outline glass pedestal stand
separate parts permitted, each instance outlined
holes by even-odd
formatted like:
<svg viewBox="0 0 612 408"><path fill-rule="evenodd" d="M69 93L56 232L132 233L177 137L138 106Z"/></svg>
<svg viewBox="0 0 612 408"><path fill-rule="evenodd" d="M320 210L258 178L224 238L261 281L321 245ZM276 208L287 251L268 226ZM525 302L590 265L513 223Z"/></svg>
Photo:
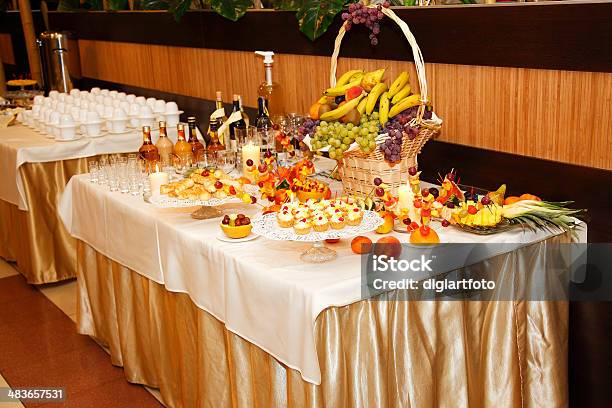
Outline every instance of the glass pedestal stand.
<svg viewBox="0 0 612 408"><path fill-rule="evenodd" d="M312 244L314 245L301 254L300 258L303 262L312 263L321 263L330 261L336 259L337 253L335 250L325 247L323 241L317 241Z"/></svg>
<svg viewBox="0 0 612 408"><path fill-rule="evenodd" d="M191 217L198 220L203 220L207 219L218 218L223 215L222 211L216 207L208 206L202 206L198 209L191 213Z"/></svg>

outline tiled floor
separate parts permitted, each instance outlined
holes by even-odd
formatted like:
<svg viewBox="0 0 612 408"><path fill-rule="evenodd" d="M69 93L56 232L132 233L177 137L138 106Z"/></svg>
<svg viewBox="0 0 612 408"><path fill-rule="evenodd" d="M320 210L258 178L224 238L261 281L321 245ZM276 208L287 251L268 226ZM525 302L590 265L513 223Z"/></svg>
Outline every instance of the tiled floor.
<svg viewBox="0 0 612 408"><path fill-rule="evenodd" d="M77 334L74 322L76 314L76 282L72 281L35 288L25 283L12 266L0 259L0 348L0 388L4 377L12 387L39 385L65 387L68 398L64 403L49 405L55 407L101 408L106 407L162 407L153 397L141 386L129 384L125 379L122 369L111 365L108 355L90 338ZM0 408L33 407L39 405L30 403L16 404L0 403Z"/></svg>

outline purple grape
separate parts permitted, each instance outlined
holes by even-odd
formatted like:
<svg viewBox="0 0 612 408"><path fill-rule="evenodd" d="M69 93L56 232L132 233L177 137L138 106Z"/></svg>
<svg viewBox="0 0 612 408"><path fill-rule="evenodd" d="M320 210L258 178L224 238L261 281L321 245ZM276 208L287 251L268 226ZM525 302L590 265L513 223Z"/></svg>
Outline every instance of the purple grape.
<svg viewBox="0 0 612 408"><path fill-rule="evenodd" d="M376 38L372 38L371 40L371 44L372 46L376 46L378 43L378 39Z"/></svg>

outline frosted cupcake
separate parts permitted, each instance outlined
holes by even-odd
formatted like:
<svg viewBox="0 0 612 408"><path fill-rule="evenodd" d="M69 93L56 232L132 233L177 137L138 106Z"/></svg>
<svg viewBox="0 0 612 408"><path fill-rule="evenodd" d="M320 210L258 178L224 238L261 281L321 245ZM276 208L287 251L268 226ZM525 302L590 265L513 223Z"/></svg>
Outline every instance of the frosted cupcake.
<svg viewBox="0 0 612 408"><path fill-rule="evenodd" d="M325 211L326 215L331 218L332 217L335 215L343 215L344 213L342 209L336 206L329 206Z"/></svg>
<svg viewBox="0 0 612 408"><path fill-rule="evenodd" d="M294 220L293 216L290 211L285 210L278 213L277 216L278 225L281 227L286 228L292 227L294 224Z"/></svg>
<svg viewBox="0 0 612 408"><path fill-rule="evenodd" d="M349 211L346 216L347 224L351 226L357 226L361 224L363 218L363 214L362 210L356 207L352 207Z"/></svg>
<svg viewBox="0 0 612 408"><path fill-rule="evenodd" d="M317 215L313 216L312 221L312 226L315 231L320 232L324 232L328 230L329 228L329 223L328 219L324 214L320 213Z"/></svg>
<svg viewBox="0 0 612 408"><path fill-rule="evenodd" d="M308 220L304 218L296 222L293 226L295 233L299 235L306 235L310 233L312 227Z"/></svg>
<svg viewBox="0 0 612 408"><path fill-rule="evenodd" d="M307 219L310 218L310 212L308 209L301 207L296 210L295 210L293 215L295 220L297 220L305 218Z"/></svg>
<svg viewBox="0 0 612 408"><path fill-rule="evenodd" d="M343 229L346 225L346 219L344 215L340 212L333 215L330 220L330 224L332 229L339 230Z"/></svg>

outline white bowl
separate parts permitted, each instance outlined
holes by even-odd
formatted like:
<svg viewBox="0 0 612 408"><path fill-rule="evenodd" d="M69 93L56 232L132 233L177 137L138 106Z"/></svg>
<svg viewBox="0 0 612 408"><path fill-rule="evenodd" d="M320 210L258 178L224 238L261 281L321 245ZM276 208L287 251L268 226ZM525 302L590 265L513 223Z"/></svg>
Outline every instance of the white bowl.
<svg viewBox="0 0 612 408"><path fill-rule="evenodd" d="M75 97L79 97L80 95L80 90L75 88L73 89L68 93L72 96Z"/></svg>
<svg viewBox="0 0 612 408"><path fill-rule="evenodd" d="M50 99L57 99L59 95L59 92L56 90L51 90L48 95Z"/></svg>
<svg viewBox="0 0 612 408"><path fill-rule="evenodd" d="M146 104L146 100L143 96L139 96L135 98L135 102L141 106L147 105Z"/></svg>
<svg viewBox="0 0 612 408"><path fill-rule="evenodd" d="M164 110L166 114L171 113L169 114L176 113L179 111L178 106L176 103L177 102L170 101L165 104L165 110Z"/></svg>
<svg viewBox="0 0 612 408"><path fill-rule="evenodd" d="M96 95L100 93L101 91L102 90L98 87L95 87L91 89L90 93L94 95Z"/></svg>
<svg viewBox="0 0 612 408"><path fill-rule="evenodd" d="M137 97L133 94L128 94L130 95L126 95L125 100L129 103L131 104L135 102L136 98Z"/></svg>
<svg viewBox="0 0 612 408"><path fill-rule="evenodd" d="M105 106L112 106L113 104L113 98L109 96L105 96L103 102Z"/></svg>
<svg viewBox="0 0 612 408"><path fill-rule="evenodd" d="M108 96L110 91L107 89L102 89L100 92L100 94L104 96Z"/></svg>
<svg viewBox="0 0 612 408"><path fill-rule="evenodd" d="M125 92L119 92L116 97L118 99L122 101L124 101L125 100L127 95L126 94Z"/></svg>
<svg viewBox="0 0 612 408"><path fill-rule="evenodd" d="M180 120L180 115L182 112L180 111L176 113L167 113L163 115L164 119L166 122L167 127L173 127L177 126Z"/></svg>
<svg viewBox="0 0 612 408"><path fill-rule="evenodd" d="M146 99L146 104L153 110L155 106L156 99L151 97Z"/></svg>
<svg viewBox="0 0 612 408"><path fill-rule="evenodd" d="M119 107L120 107L121 102L122 101L116 98L114 99L113 100L112 106L116 108Z"/></svg>
<svg viewBox="0 0 612 408"><path fill-rule="evenodd" d="M119 92L115 90L111 90L108 95L113 98L116 98L118 93Z"/></svg>
<svg viewBox="0 0 612 408"><path fill-rule="evenodd" d="M70 113L74 121L77 122L79 119L80 108L76 106L74 106L70 109Z"/></svg>
<svg viewBox="0 0 612 408"><path fill-rule="evenodd" d="M107 128L110 133L122 133L126 131L127 125L127 119L125 118L123 119L111 119L107 121Z"/></svg>
<svg viewBox="0 0 612 408"><path fill-rule="evenodd" d="M59 93L57 99L61 102L66 102L66 98L67 94L63 93Z"/></svg>
<svg viewBox="0 0 612 408"><path fill-rule="evenodd" d="M139 126L141 127L148 126L152 129L153 129L155 122L155 116L140 116L139 121Z"/></svg>
<svg viewBox="0 0 612 408"><path fill-rule="evenodd" d="M153 111L158 114L163 113L166 111L166 102L163 100L156 100L153 107Z"/></svg>
<svg viewBox="0 0 612 408"><path fill-rule="evenodd" d="M74 125L61 125L57 127L58 132L55 139L64 141L73 140L77 138L76 135L76 128L77 126L73 124Z"/></svg>
<svg viewBox="0 0 612 408"><path fill-rule="evenodd" d="M42 105L45 99L45 97L41 95L37 95L34 97L33 104L34 106L41 105Z"/></svg>

